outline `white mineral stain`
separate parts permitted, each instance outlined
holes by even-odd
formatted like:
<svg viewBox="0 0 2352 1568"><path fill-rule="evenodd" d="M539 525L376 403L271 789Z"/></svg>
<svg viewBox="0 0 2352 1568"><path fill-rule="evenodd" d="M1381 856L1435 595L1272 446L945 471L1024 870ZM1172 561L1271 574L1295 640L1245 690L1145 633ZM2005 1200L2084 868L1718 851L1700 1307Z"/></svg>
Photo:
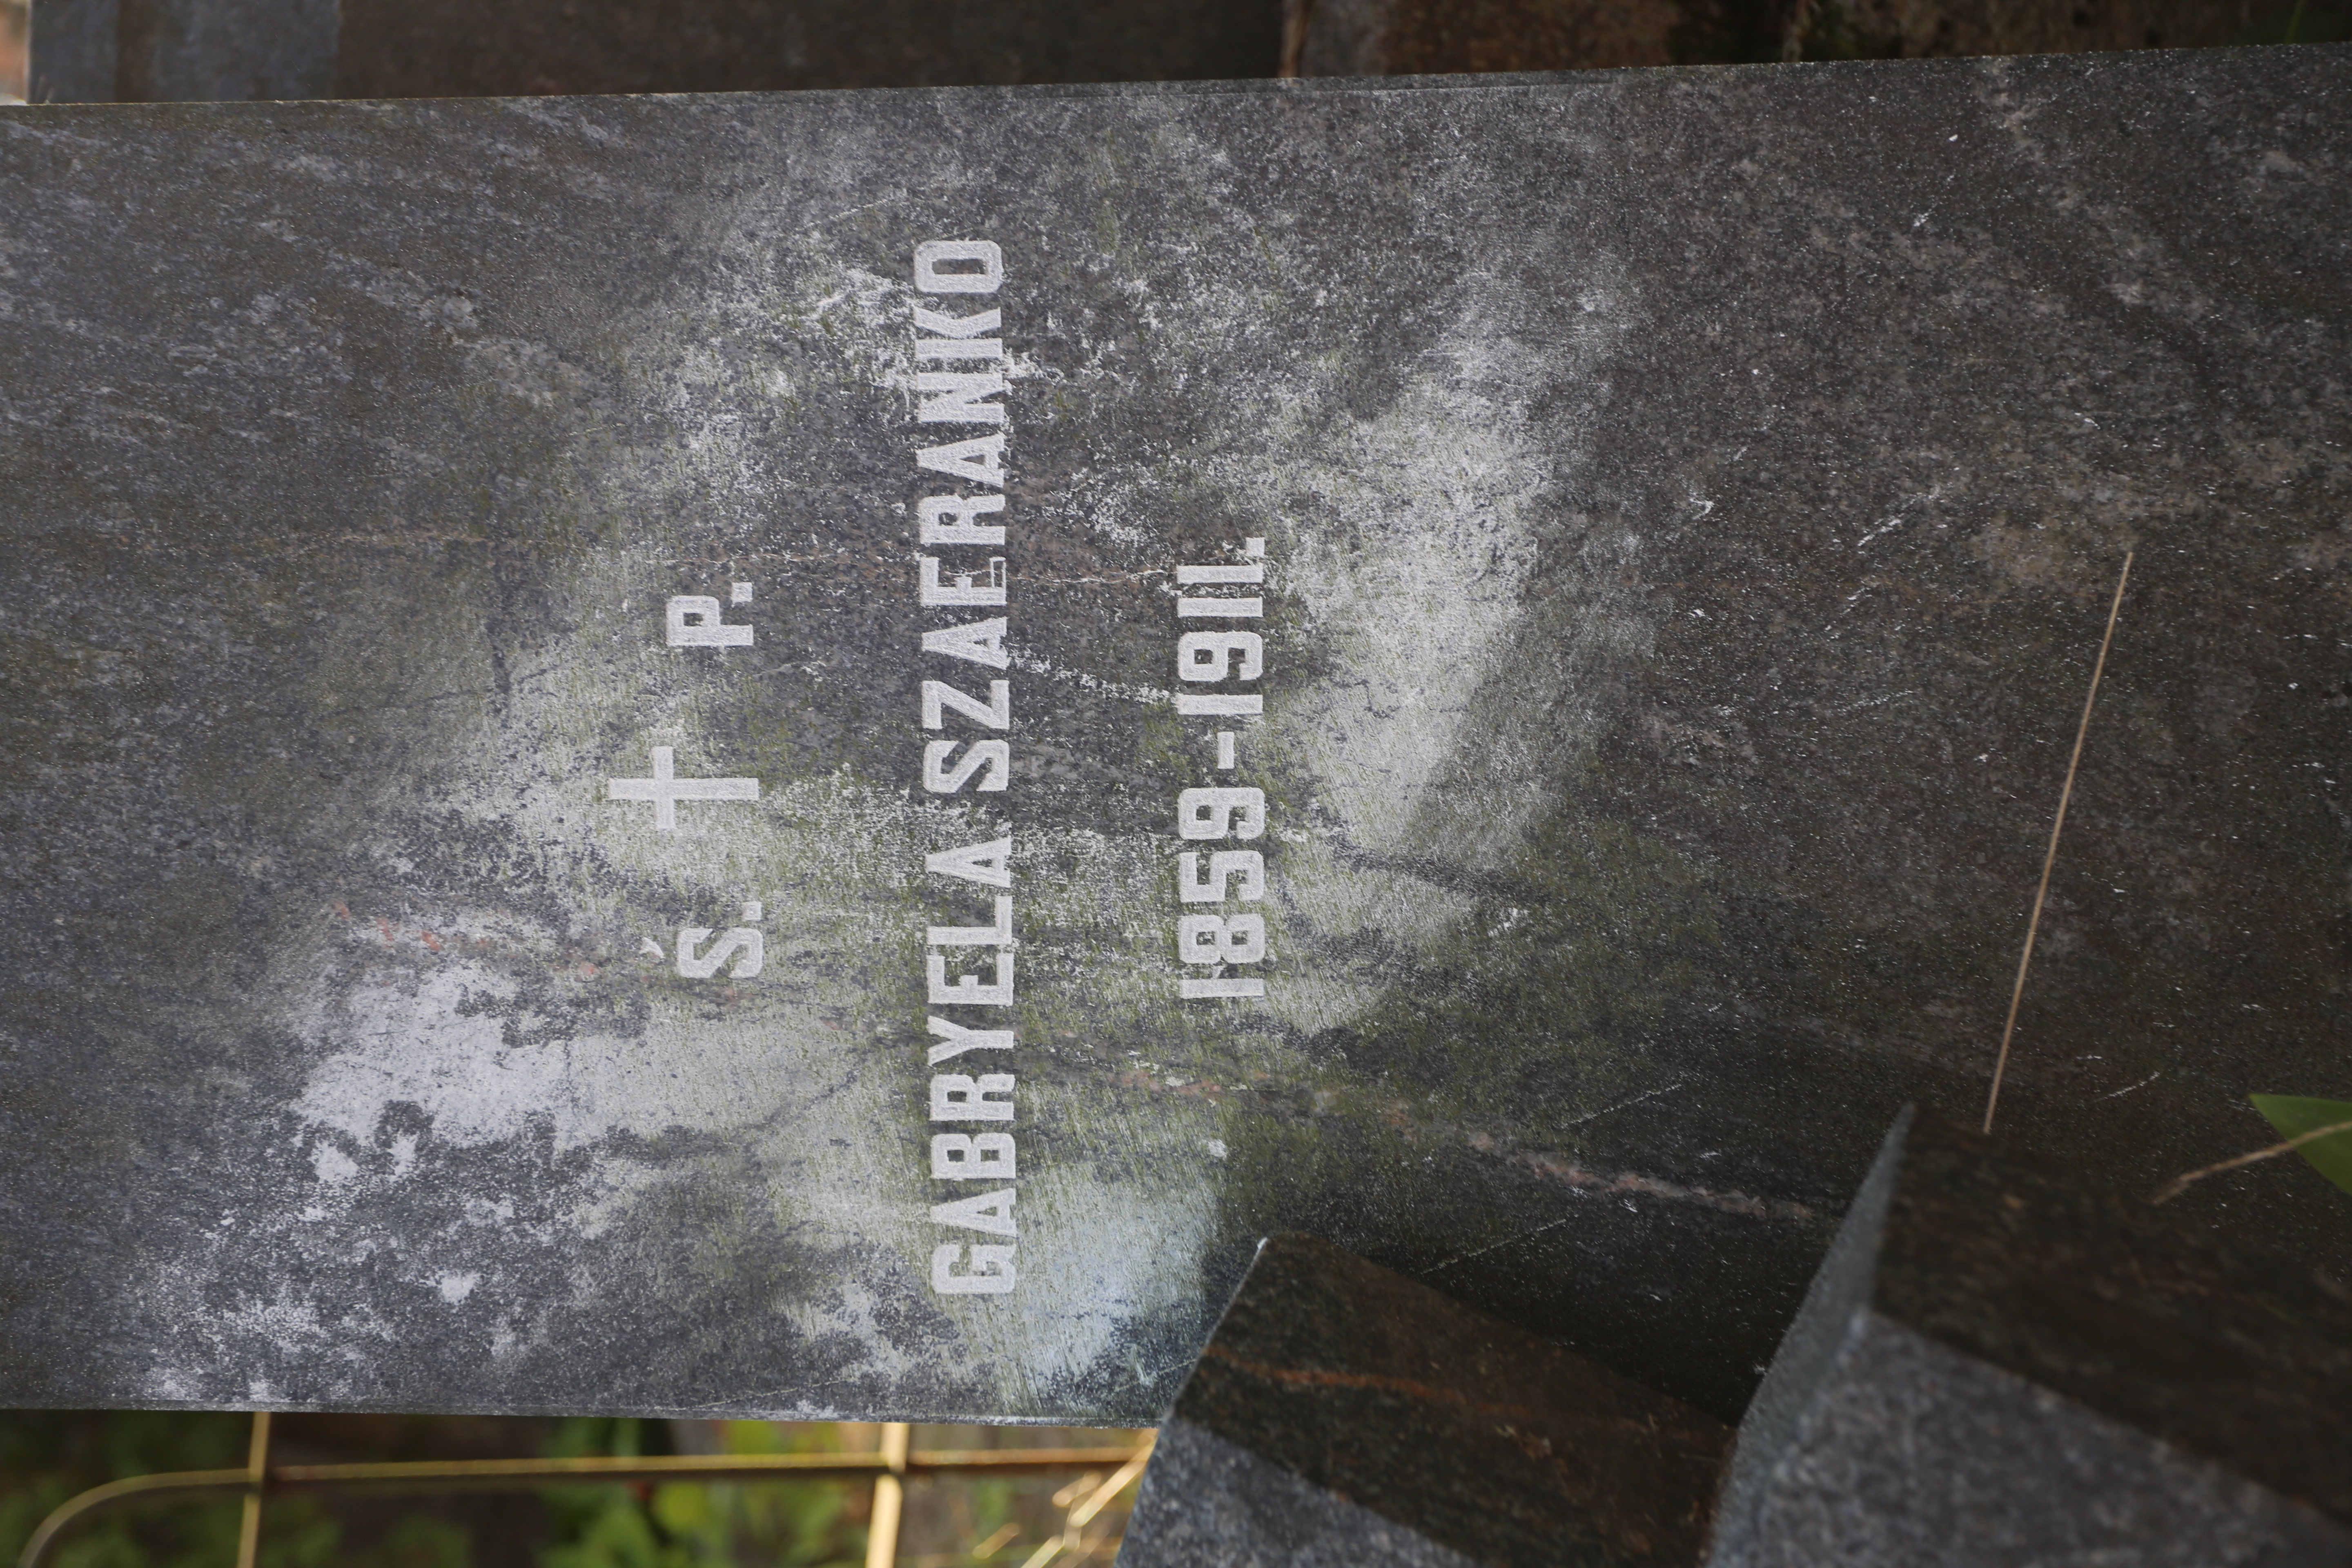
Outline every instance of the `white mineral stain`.
<svg viewBox="0 0 2352 1568"><path fill-rule="evenodd" d="M1087 1092L1028 1091L1022 1126L1055 1128L1059 1157L1023 1170L1015 1298L936 1298L922 1281L933 1245L964 1237L929 1223L919 1047L904 1037L919 991L923 849L938 845L940 807L851 775L764 777L757 807L683 803L676 833L656 832L650 807L606 801L604 778L644 772L657 735L688 777L755 771L726 720L729 685L759 678L757 660L660 646L658 598L682 551L650 504L610 544L580 549L548 591L567 608L499 700L453 705L415 735L409 779L432 781L437 834L523 856L514 904L420 889L415 919L295 929L258 1010L296 1023L312 1063L290 1104L313 1173L262 1226L310 1225L319 1257L427 1245L355 1220L359 1196L415 1178L418 1133L390 1137L391 1173L362 1167L397 1107L415 1107L439 1145L474 1149L541 1136L586 1162L546 1229L584 1256L670 1191L741 1183L781 1235L858 1271L783 1281L768 1304L845 1378L898 1382L948 1364L1004 1413L1044 1412L1068 1384L1120 1355L1136 1322L1198 1315L1225 1152L1213 1107L1164 1091L1072 1129ZM1570 769L1575 713L1517 711L1496 667L1511 653L1543 517L1584 459L1533 406L1576 392L1629 321L1602 269L1581 281L1591 330L1537 345L1514 333L1515 301L1491 281L1464 298L1440 352L1376 415L1321 419L1337 366L1304 365L1263 391L1275 417L1248 442L1155 458L1237 500L1237 529L1273 540L1269 591L1338 673L1282 694L1248 744L1312 775L1316 819L1285 826L1276 914L1360 951L1432 944L1460 923L1471 902L1413 859L1429 844L1470 870L1507 863ZM910 402L909 293L749 208L719 246L725 276L688 333L667 308L625 358L677 438L654 451L575 436L571 477L587 496L684 497L764 516L790 489L789 454L761 430L792 429L814 402L882 387ZM1083 928L1089 1016L1147 1025L1168 1007L1165 818L1108 832L1019 814L1011 813L1025 863L1075 868L1017 888L1025 929ZM198 1286L215 1260L192 1255L173 1304L233 1363L238 1342L358 1366L396 1331L363 1311L328 1320L306 1299L217 1305ZM1204 271L1172 299L1138 293L1138 318L1203 368L1268 318L1271 297ZM709 983L675 983L661 960L682 925L720 926L749 899L763 902L767 971L719 1004ZM403 676L411 690L485 691L481 635L469 600L419 611L417 647L446 648ZM1386 994L1383 975L1322 972L1292 956L1273 1011L1310 1031L1358 1017ZM487 1194L468 1199L467 1227L403 1275L454 1308L508 1287L463 1251L514 1245L512 1229L474 1218ZM561 1307L501 1312L482 1343L511 1361L641 1283L579 1266ZM504 394L547 410L579 394L566 368L530 344L482 342L473 357ZM1145 538L1147 464L1105 477L1076 527L1114 542ZM597 971L625 962L648 975L625 1023L565 1024L562 1005L600 995ZM813 344L794 372L748 371L723 342ZM1647 635L1599 598L1574 637L1597 649ZM391 879L431 858L385 826L374 851ZM716 1140L736 1163L653 1152L680 1131ZM1122 696L1164 700L1165 670L1119 671ZM397 823L413 801L388 787L370 820ZM812 1388L779 1408L827 1414L826 1393ZM607 727L618 714L635 739L614 754ZM1103 676L1024 668L1106 690ZM192 1373L164 1367L153 1386L187 1387ZM856 593L886 593L888 574L855 578ZM911 481L915 426L898 430ZM961 1339L942 1348L935 1310ZM1040 325L1009 317L1008 340Z"/></svg>
<svg viewBox="0 0 2352 1568"><path fill-rule="evenodd" d="M436 1136L461 1146L514 1135L545 1107L550 1090L560 1087L560 1066L549 1054L503 1050L501 1020L487 1014L465 1015L457 1009L481 992L503 1000L513 994L509 983L476 964L454 963L399 984L365 986L353 994L330 993L316 998L321 1016L313 1020L312 1035L331 1051L311 1074L293 1109L308 1125L334 1130L361 1143L372 1142L385 1111L395 1102L413 1102L432 1118ZM313 1155L322 1179L337 1180L320 1155Z"/></svg>
<svg viewBox="0 0 2352 1568"><path fill-rule="evenodd" d="M1424 382L1311 468L1291 469L1290 482L1311 490L1318 503L1294 536L1278 584L1341 674L1286 697L1281 721L1288 751L1307 757L1351 846L1375 854L1427 853L1429 842L1415 833L1472 720L1478 685L1519 613L1524 582L1537 557L1529 514L1549 477L1519 410L1504 410L1455 387ZM1522 798L1471 847L1474 863L1515 840L1519 824L1544 802Z"/></svg>
<svg viewBox="0 0 2352 1568"><path fill-rule="evenodd" d="M1015 1311L1004 1311L991 1297L946 1298L941 1302L961 1329L973 1361L1006 1379L1006 1394L1049 1399L1058 1383L1082 1374L1117 1349L1135 1324L1197 1306L1200 1261L1214 1234L1216 1197L1202 1161L1179 1155L1161 1165L1162 1175L1185 1179L1137 1181L1135 1164L1069 1159L1023 1176L1019 1210L1024 1235L1015 1255L1021 1280ZM1139 1142L1170 1153L1183 1141L1154 1119L1134 1118L1129 1129ZM992 1239L935 1231L924 1240Z"/></svg>
<svg viewBox="0 0 2352 1568"><path fill-rule="evenodd" d="M1291 933L1360 952L1429 951L1470 913L1471 896L1428 875L1433 858L1454 873L1500 869L1524 853L1527 827L1554 809L1587 728L1575 708L1553 705L1582 659L1648 640L1647 625L1601 595L1585 595L1585 615L1539 669L1515 670L1541 521L1574 482L1588 454L1562 439L1558 419L1538 428L1530 406L1588 376L1614 337L1605 331L1539 351L1509 334L1510 301L1476 296L1442 343L1445 365L1416 378L1375 418L1348 421L1319 440L1305 429L1308 396L1297 399L1300 430L1276 436L1279 464L1239 465L1223 478L1235 494L1310 497L1265 520L1277 545L1269 562L1269 592L1297 618L1330 676L1278 691L1255 747L1304 766L1315 780L1318 816L1311 842L1286 841L1277 879L1281 909L1298 923ZM1349 1025L1381 1004L1392 983L1376 970L1349 973L1293 963L1268 998L1269 1010L1309 1031ZM1596 309L1597 320L1622 327L1622 314Z"/></svg>
<svg viewBox="0 0 2352 1568"><path fill-rule="evenodd" d="M814 1253L924 1252L926 1173L908 1153L908 1084L919 1082L920 1047L875 1050L876 1025L919 979L921 853L938 839L937 808L849 777L782 778L751 760L710 696L740 665L661 646L658 595L674 547L651 525L615 549L576 555L572 580L553 585L582 610L572 632L531 649L532 679L513 682L503 701L453 707L415 743L409 772L438 780L443 836L531 847L540 860L530 879L559 893L567 924L555 928L527 908L431 900L413 921L366 916L288 952L273 986L315 1061L289 1110L306 1130L316 1182L279 1222L351 1237L356 1193L398 1184L420 1155L414 1130L383 1140L388 1115L408 1106L443 1148L487 1147L545 1136L556 1155L588 1154L554 1225L575 1244L595 1244L667 1189L719 1179L701 1160L657 1158L649 1147L678 1131L714 1136L740 1159L730 1171L772 1173L764 1204L775 1226ZM665 338L672 411L688 427L658 474L625 448L584 451L614 491L653 493L702 477L722 492L761 468L724 359ZM746 331L822 330L850 374L871 384L908 362L903 289L852 271L815 298L758 300ZM910 1369L864 1286L826 1293L838 1278L794 1283L774 1308L859 1373L895 1378ZM681 804L677 832L656 832L650 808L605 801L604 778L646 771L655 741L677 746L680 774L766 773L759 805ZM762 979L730 987L679 982L658 962L683 924L726 925L756 899L767 945ZM562 1004L594 994L597 971L617 963L652 970L628 1028L580 1027ZM462 626L436 640L427 621L417 641L448 648L447 669L410 671L407 684L443 690L480 689L479 637ZM490 352L508 390L537 400L541 356ZM451 1306L466 1300L487 1271L458 1265L425 1274ZM594 1267L575 1275L569 1310L593 1312L612 1289ZM508 1358L538 1341L545 1329L508 1321L489 1331ZM387 830L375 852L400 875L425 857ZM379 1325L338 1322L317 1332L356 1348L387 1331ZM366 1178L352 1153L384 1141L393 1155L391 1173ZM640 743L611 756L604 726L625 713ZM488 1258L515 1242L508 1228L468 1225ZM354 1237L362 1247L425 1246L419 1237ZM789 379L765 378L771 395L794 396ZM824 280L793 273L803 294Z"/></svg>

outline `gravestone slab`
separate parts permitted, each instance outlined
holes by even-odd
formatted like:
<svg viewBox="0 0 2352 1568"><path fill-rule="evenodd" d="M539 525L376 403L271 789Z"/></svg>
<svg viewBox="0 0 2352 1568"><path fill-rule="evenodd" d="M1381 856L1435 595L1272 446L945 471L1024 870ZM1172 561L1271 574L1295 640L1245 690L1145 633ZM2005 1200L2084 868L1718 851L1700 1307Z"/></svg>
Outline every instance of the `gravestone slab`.
<svg viewBox="0 0 2352 1568"><path fill-rule="evenodd" d="M0 1395L16 1402L1139 1421L1162 1413L1263 1235L1302 1227L1726 1419L1738 1417L1897 1107L1979 1108L2116 573L2138 552L2083 759L2002 1100L2003 1134L2141 1188L2267 1140L2246 1092L2343 1093L2347 631L2345 51L2326 47L2184 56L1616 74L1547 80L357 104L30 107L0 113ZM2183 1211L2348 1268L2340 1194L2284 1161L2199 1186Z"/></svg>
<svg viewBox="0 0 2352 1568"><path fill-rule="evenodd" d="M1709 1562L1719 1566L2116 1562L2153 1564L2339 1565L2352 1561L2352 1304L2343 1288L2303 1264L2179 1225L2142 1202L2090 1189L2071 1174L2007 1157L1991 1141L1905 1114L1893 1131L1741 1427Z"/></svg>
<svg viewBox="0 0 2352 1568"><path fill-rule="evenodd" d="M1265 1243L1162 1426L1118 1558L1128 1568L1272 1565L1598 1568L1696 1568L1730 1431L1703 1414L1311 1237L1282 1236Z"/></svg>

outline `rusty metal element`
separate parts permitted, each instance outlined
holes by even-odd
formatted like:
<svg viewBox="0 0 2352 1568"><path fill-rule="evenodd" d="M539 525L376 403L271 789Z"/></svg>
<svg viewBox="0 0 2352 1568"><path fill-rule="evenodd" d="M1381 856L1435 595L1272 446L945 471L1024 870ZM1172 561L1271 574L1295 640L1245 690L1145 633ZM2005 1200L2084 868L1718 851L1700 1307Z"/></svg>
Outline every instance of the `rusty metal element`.
<svg viewBox="0 0 2352 1568"><path fill-rule="evenodd" d="M495 1490L570 1483L876 1479L898 1488L904 1477L1085 1469L1140 1464L1150 1447L974 1450L909 1450L903 1423L886 1428L883 1450L875 1453L591 1458L292 1465L162 1473L109 1482L69 1499L48 1515L27 1540L16 1568L38 1568L65 1531L94 1514L150 1502L247 1492L248 1530L240 1545L240 1563L248 1563L257 1537L257 1500L291 1492ZM255 1453L266 1454L267 1414L257 1414ZM874 1537L882 1535L878 1505ZM892 1558L868 1559L887 1568Z"/></svg>

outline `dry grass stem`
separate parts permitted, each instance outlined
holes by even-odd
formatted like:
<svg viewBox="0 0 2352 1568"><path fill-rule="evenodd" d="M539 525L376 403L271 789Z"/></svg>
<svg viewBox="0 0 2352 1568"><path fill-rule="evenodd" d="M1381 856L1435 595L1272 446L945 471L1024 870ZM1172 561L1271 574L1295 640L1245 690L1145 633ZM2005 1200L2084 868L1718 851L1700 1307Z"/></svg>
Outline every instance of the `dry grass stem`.
<svg viewBox="0 0 2352 1568"><path fill-rule="evenodd" d="M1156 1439L1155 1432L1130 1459L1103 1481L1097 1473L1089 1473L1055 1495L1054 1503L1067 1509L1063 1532L1043 1543L1021 1568L1045 1568L1065 1552L1090 1555L1100 1542L1090 1545L1082 1539L1085 1527L1146 1468Z"/></svg>
<svg viewBox="0 0 2352 1568"><path fill-rule="evenodd" d="M2211 1175L2282 1155L2324 1137L2352 1131L2352 1120L2311 1130L2274 1145L2199 1169L2177 1177L2150 1197L2153 1204L2164 1204L2178 1195L2193 1183Z"/></svg>
<svg viewBox="0 0 2352 1568"><path fill-rule="evenodd" d="M2108 655L2135 552L2127 550L2111 605L2110 614L2086 698L2063 785L2018 969L2008 1015L1985 1109L1981 1131L1990 1133L2019 1015L2022 994L2096 696Z"/></svg>

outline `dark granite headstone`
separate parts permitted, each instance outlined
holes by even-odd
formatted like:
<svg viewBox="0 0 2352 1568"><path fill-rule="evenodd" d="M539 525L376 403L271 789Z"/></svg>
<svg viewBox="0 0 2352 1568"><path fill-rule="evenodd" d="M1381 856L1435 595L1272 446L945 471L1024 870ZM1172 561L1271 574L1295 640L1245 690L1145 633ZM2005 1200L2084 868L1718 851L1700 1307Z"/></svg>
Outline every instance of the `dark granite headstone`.
<svg viewBox="0 0 2352 1568"><path fill-rule="evenodd" d="M954 0L688 0L656 5L624 0L34 0L28 97L37 102L165 101L766 90L1058 82L1191 79L1274 75L1279 57L1280 0L1040 0L978 5Z"/></svg>
<svg viewBox="0 0 2352 1568"><path fill-rule="evenodd" d="M1711 1417L1318 1239L1288 1235L1266 1242L1163 1423L1118 1561L1128 1568L1321 1567L1695 1568L1730 1432Z"/></svg>
<svg viewBox="0 0 2352 1568"><path fill-rule="evenodd" d="M1742 1426L1709 1562L1717 1568L2106 1563L2196 1567L2341 1568L2352 1556L2352 1308L2343 1286L2308 1266L2178 1224L2146 1204L2006 1154L1990 1140L1905 1115L1890 1136Z"/></svg>
<svg viewBox="0 0 2352 1568"><path fill-rule="evenodd" d="M2084 758L2001 1105L2004 1134L2146 1188L2261 1141L2245 1092L2343 1093L2347 716L2352 712L2344 235L2352 232L2352 58L2313 48L2179 56L1648 73L1503 83L16 109L0 121L0 1390L9 1401L1150 1420L1163 1411L1263 1235L1303 1227L1727 1419L1738 1417L1897 1107L1979 1108L2116 569L2139 552ZM2284 1161L2193 1190L2180 1207L2352 1273L2341 1194Z"/></svg>

